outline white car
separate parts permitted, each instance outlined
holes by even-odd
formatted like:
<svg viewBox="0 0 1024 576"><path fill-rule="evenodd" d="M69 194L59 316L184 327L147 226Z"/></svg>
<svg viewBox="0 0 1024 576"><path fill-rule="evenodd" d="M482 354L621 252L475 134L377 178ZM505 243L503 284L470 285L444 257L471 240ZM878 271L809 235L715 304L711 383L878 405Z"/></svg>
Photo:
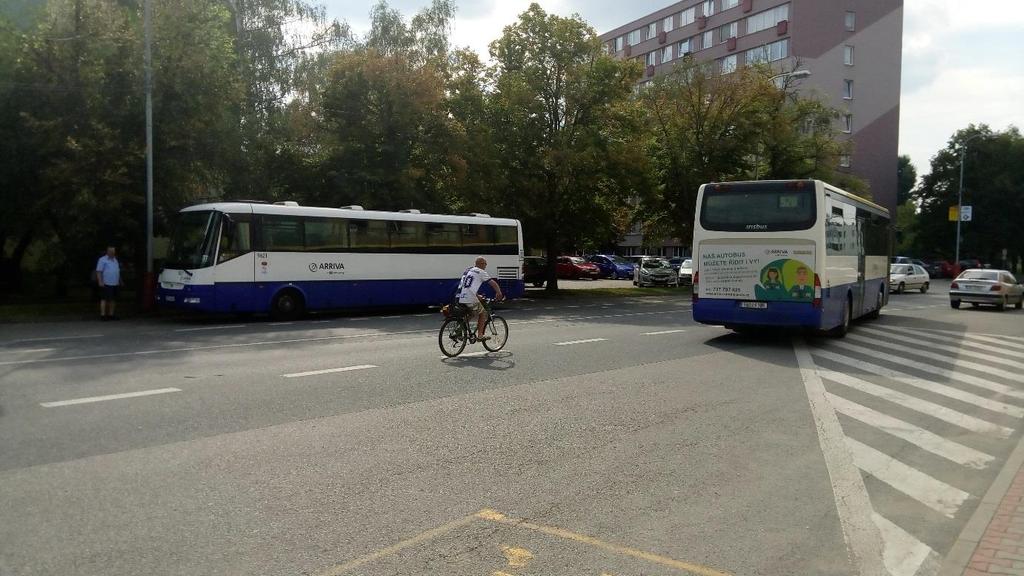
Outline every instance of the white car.
<svg viewBox="0 0 1024 576"><path fill-rule="evenodd" d="M890 277L889 282L890 288L890 292L901 293L911 289L919 289L922 293L926 293L929 288L929 275L921 266L912 264L894 264L890 266Z"/></svg>
<svg viewBox="0 0 1024 576"><path fill-rule="evenodd" d="M1004 309L1011 303L1017 309L1024 307L1024 289L1012 274L1005 270L979 269L970 269L961 273L952 283L950 287L950 303L952 308L959 308L962 302L968 302L975 306L982 304L993 304L999 311Z"/></svg>
<svg viewBox="0 0 1024 576"><path fill-rule="evenodd" d="M679 285L688 285L692 284L692 259L686 258L680 265L678 273L678 281Z"/></svg>

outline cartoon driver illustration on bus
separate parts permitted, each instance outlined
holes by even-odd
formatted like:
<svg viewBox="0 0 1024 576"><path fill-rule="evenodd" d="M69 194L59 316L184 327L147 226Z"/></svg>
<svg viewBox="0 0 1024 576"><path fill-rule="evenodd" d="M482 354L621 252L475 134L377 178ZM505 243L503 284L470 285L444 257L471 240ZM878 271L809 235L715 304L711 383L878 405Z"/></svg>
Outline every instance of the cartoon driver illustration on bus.
<svg viewBox="0 0 1024 576"><path fill-rule="evenodd" d="M794 283L789 292L790 298L796 300L813 300L814 296L814 288L810 283L809 272L807 266L799 266L796 270Z"/></svg>

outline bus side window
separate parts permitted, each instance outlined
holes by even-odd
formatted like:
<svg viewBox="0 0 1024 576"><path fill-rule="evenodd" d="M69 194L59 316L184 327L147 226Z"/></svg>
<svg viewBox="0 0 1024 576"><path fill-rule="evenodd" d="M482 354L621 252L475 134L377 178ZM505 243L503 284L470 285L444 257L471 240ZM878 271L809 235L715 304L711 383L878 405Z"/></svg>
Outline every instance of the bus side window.
<svg viewBox="0 0 1024 576"><path fill-rule="evenodd" d="M219 252L217 262L222 263L252 251L252 220L250 214L227 214L223 219L221 225L221 235Z"/></svg>

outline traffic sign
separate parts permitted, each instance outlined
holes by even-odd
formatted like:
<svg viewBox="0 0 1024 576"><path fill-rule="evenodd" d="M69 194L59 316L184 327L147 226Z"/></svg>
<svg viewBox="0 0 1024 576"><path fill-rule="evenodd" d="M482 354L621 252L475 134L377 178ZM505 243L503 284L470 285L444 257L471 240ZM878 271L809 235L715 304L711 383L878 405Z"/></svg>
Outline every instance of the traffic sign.
<svg viewBox="0 0 1024 576"><path fill-rule="evenodd" d="M972 221L972 206L968 205L961 206L960 217L961 222L968 222Z"/></svg>
<svg viewBox="0 0 1024 576"><path fill-rule="evenodd" d="M952 222L956 222L958 219L958 206L950 206L948 212L948 221Z"/></svg>

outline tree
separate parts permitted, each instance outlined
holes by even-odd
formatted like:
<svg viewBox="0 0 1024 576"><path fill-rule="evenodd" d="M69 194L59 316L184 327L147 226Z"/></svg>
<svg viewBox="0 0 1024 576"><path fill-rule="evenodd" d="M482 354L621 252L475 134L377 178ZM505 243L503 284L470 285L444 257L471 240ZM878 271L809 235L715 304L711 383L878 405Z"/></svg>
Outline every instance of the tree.
<svg viewBox="0 0 1024 576"><path fill-rule="evenodd" d="M643 188L641 181L645 172L642 150L637 137L642 131L629 97L640 72L637 63L616 61L605 53L593 29L577 16L566 18L548 14L534 3L489 47L495 63L488 95L489 116L503 177L501 184L486 200L506 213L524 220L531 241L543 245L549 257L548 290L558 290L553 258L564 250L583 244L606 241L616 210Z"/></svg>
<svg viewBox="0 0 1024 576"><path fill-rule="evenodd" d="M951 256L955 251L955 223L947 221L948 207L956 206L961 166L961 153L966 145L963 169L963 204L973 206L973 220L962 224L961 257L977 258L995 265L1004 264L1003 251L1007 253L1006 264L1018 268L1024 251L1019 232L1019 224L1024 214L1024 138L1015 126L998 133L983 124L978 126L972 125L955 133L944 148L933 157L929 173L922 178L921 185L911 194L921 207L916 243L919 253L939 253Z"/></svg>
<svg viewBox="0 0 1024 576"><path fill-rule="evenodd" d="M910 199L911 192L916 185L917 175L916 169L908 155L900 155L898 163L898 176L897 199L897 204L902 205Z"/></svg>

